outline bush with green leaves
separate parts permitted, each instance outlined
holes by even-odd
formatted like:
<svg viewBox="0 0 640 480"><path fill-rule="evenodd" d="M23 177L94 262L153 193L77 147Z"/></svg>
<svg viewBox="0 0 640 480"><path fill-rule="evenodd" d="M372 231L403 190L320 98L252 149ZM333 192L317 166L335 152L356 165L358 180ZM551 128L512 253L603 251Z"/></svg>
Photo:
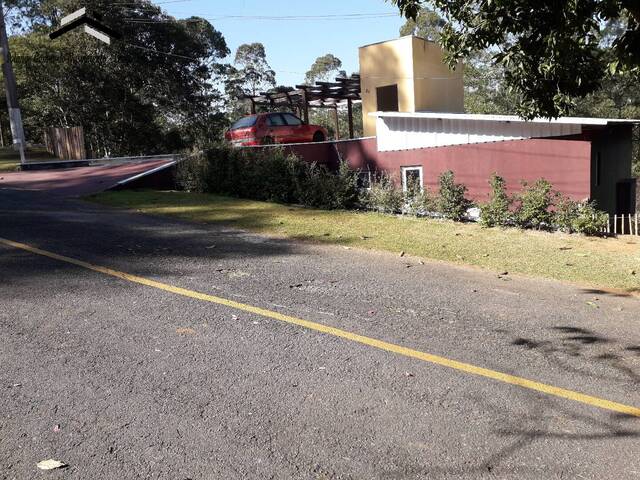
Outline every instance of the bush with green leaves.
<svg viewBox="0 0 640 480"><path fill-rule="evenodd" d="M341 161L335 178L336 182L335 202L340 208L349 209L357 206L360 202L360 192L358 182L359 172L351 168L346 161Z"/></svg>
<svg viewBox="0 0 640 480"><path fill-rule="evenodd" d="M553 222L558 230L568 233L572 233L574 230L574 223L578 215L579 203L561 194L557 194L555 200L554 205L555 209L553 213Z"/></svg>
<svg viewBox="0 0 640 480"><path fill-rule="evenodd" d="M450 170L441 174L439 178L439 202L438 200L439 211L444 217L452 220L459 221L464 220L467 210L474 204L465 197L468 188L462 184L455 183L454 173Z"/></svg>
<svg viewBox="0 0 640 480"><path fill-rule="evenodd" d="M512 199L506 192L506 183L504 179L496 173L493 173L489 182L491 186L491 191L490 198L488 202L480 205L481 215L480 222L484 227L507 226L513 223L513 216L510 208L512 203Z"/></svg>
<svg viewBox="0 0 640 480"><path fill-rule="evenodd" d="M419 184L419 180L414 178L410 178L407 186L404 192L404 204L402 210L405 214L417 216L425 216L437 212L438 208L438 197L427 188Z"/></svg>
<svg viewBox="0 0 640 480"><path fill-rule="evenodd" d="M444 172L439 178L439 194L436 195L412 179L403 192L388 174L381 173L372 181L369 190L358 190L358 173L342 161L337 172L332 172L323 165L306 162L280 148L236 149L223 145L216 145L201 153L192 155L177 166L176 181L179 188L189 191L205 192L260 200L302 204L307 206L326 209L350 209L360 206L383 213L402 213L419 216L435 213L456 221L463 220L473 203L465 197L467 187L456 182L452 171ZM523 183L524 189L517 198L518 206L515 212L511 211L513 199L508 196L504 179L494 173L489 181L492 189L489 201L481 206L481 223L489 227L516 224L525 228L556 228L564 231L595 235L602 233L607 227L608 215L598 210L593 202L578 203L553 191L551 183L541 178L531 185Z"/></svg>
<svg viewBox="0 0 640 480"><path fill-rule="evenodd" d="M553 217L551 209L554 195L551 184L546 180L542 178L530 186L527 182L523 182L523 190L518 197L519 204L515 216L518 225L524 228L532 228L536 229L551 228Z"/></svg>
<svg viewBox="0 0 640 480"><path fill-rule="evenodd" d="M181 163L177 170L176 179L178 186L186 190L206 192L253 199L286 203L298 203L308 206L327 209L344 208L352 208L358 203L357 173L349 168L346 163L342 162L337 172L332 172L324 166L306 162L280 148L235 149L225 145L213 145L204 152Z"/></svg>
<svg viewBox="0 0 640 480"><path fill-rule="evenodd" d="M609 219L607 213L597 210L595 202L584 202L577 205L577 214L573 221L572 226L573 231L587 235L602 235L608 225Z"/></svg>
<svg viewBox="0 0 640 480"><path fill-rule="evenodd" d="M197 192L201 193L206 191L205 173L205 167L206 163L205 158L201 153L193 153L185 159L177 164L175 171L175 183L179 189L190 192Z"/></svg>
<svg viewBox="0 0 640 480"><path fill-rule="evenodd" d="M362 202L366 208L383 213L397 213L402 210L404 203L404 194L394 183L391 177L384 173L378 175L371 183L369 190L364 193Z"/></svg>

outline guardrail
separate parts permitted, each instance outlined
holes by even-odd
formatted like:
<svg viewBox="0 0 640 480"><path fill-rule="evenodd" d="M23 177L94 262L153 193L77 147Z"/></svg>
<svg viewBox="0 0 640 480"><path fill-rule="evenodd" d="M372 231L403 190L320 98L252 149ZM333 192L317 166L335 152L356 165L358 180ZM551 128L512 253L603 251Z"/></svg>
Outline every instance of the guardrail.
<svg viewBox="0 0 640 480"><path fill-rule="evenodd" d="M176 162L180 159L182 155L174 154L164 154L162 155L136 156L122 157L115 157L99 158L79 160L51 160L39 162L28 162L20 166L22 170L40 170L51 169L70 168L88 166L119 165L130 163L139 163L164 160Z"/></svg>
<svg viewBox="0 0 640 480"><path fill-rule="evenodd" d="M134 156L122 157L109 157L83 160L91 165L107 164L118 163L126 163L150 161L162 160L175 161L182 157L178 154L165 154L161 155Z"/></svg>

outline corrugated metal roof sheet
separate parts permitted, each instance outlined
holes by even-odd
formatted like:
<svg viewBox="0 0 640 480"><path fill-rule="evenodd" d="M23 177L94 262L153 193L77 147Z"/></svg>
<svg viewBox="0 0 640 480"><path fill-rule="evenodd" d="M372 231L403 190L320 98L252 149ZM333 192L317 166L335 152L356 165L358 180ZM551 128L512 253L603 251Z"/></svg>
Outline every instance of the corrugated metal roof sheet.
<svg viewBox="0 0 640 480"><path fill-rule="evenodd" d="M526 120L514 115L498 115L476 114L454 113L424 112L372 112L368 115L379 117L395 117L418 118L444 119L501 122L538 123L567 124L598 125L619 124L623 123L640 124L640 119L618 119L604 118L582 117L562 117L555 119L538 118L531 120Z"/></svg>
<svg viewBox="0 0 640 480"><path fill-rule="evenodd" d="M379 151L403 150L421 148L535 138L554 137L581 134L584 126L605 126L611 124L627 124L640 123L640 120L565 117L556 119L536 119L527 121L515 116L420 112L412 113L388 112L375 112L370 114L377 117L377 143Z"/></svg>

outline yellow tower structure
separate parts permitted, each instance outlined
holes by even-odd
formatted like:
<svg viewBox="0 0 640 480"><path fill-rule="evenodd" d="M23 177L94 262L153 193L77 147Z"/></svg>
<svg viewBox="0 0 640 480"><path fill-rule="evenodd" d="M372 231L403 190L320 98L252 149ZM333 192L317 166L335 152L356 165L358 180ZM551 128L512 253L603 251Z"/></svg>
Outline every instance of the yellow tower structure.
<svg viewBox="0 0 640 480"><path fill-rule="evenodd" d="M359 54L364 135L373 137L376 133L376 119L368 113L380 111L464 113L463 65L461 61L452 72L443 61L443 51L437 43L414 36L405 36L397 39L360 47Z"/></svg>

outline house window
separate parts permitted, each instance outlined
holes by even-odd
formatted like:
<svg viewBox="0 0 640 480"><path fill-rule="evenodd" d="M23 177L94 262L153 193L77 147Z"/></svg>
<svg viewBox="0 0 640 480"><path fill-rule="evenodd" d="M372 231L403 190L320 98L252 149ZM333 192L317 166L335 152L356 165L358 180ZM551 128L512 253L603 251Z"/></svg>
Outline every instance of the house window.
<svg viewBox="0 0 640 480"><path fill-rule="evenodd" d="M388 86L380 87L376 88L377 104L377 110L385 112L399 112L398 93L398 89L396 84Z"/></svg>
<svg viewBox="0 0 640 480"><path fill-rule="evenodd" d="M602 168L602 164L601 153L597 152L596 156L595 175L595 186L598 187L601 185Z"/></svg>
<svg viewBox="0 0 640 480"><path fill-rule="evenodd" d="M370 190L372 182L372 175L370 170L364 170L358 172L357 181L357 188L365 190Z"/></svg>
<svg viewBox="0 0 640 480"><path fill-rule="evenodd" d="M404 192L417 192L423 190L423 168L419 166L415 166L411 167L402 167L401 171L402 173L402 186Z"/></svg>

